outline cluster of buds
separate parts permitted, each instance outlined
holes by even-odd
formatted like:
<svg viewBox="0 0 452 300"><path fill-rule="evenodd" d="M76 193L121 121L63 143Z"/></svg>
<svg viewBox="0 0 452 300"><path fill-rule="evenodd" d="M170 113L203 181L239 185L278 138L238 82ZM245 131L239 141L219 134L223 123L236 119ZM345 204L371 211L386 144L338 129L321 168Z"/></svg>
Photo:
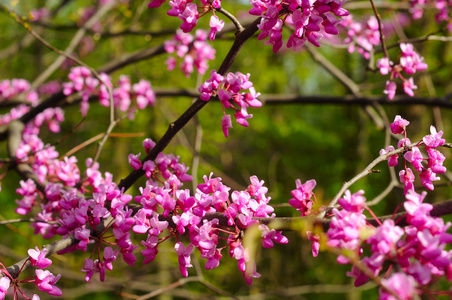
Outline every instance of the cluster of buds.
<svg viewBox="0 0 452 300"><path fill-rule="evenodd" d="M233 73L229 73L225 76L220 75L214 70L212 70L209 79L204 82L198 89L201 94L200 99L208 102L211 98L217 95L222 105L224 114L221 122L223 130L225 136L228 137L228 129L232 127L231 116L225 114L225 109L232 108L235 110L234 118L235 116L237 123L243 126L248 127L249 124L247 119L252 118L252 114L248 114L247 109L249 107L261 107L262 103L257 98L261 94L256 92L251 81L249 81L250 74L245 75L239 72ZM241 90L248 90L248 92L241 92Z"/></svg>
<svg viewBox="0 0 452 300"><path fill-rule="evenodd" d="M419 19L423 16L424 8L430 4L436 8L437 12L435 18L437 23L439 24L447 22L447 29L452 32L452 24L449 20L450 10L452 6L452 2L449 0L437 0L431 1L435 3L428 3L430 1L424 0L411 0L409 2L411 7L410 10L413 19Z"/></svg>
<svg viewBox="0 0 452 300"><path fill-rule="evenodd" d="M169 237L158 237L165 229L169 229L169 235L176 236L179 242L174 246L178 256L180 269L183 276L188 276L187 268L191 267L190 256L195 247L199 250L202 258L207 260L205 266L206 270L216 268L220 263L222 249L229 248L229 255L238 261L238 267L248 284L252 279L260 276L255 270L255 266L249 264L249 255L248 250L243 244L243 231L250 226L260 224L253 217L274 218L273 208L268 205L270 198L266 196L267 188L263 186L264 181L259 181L256 176L250 177L251 185L244 191L234 191L230 194L231 189L223 184L220 178L212 178L212 173L209 178L204 175L204 183L198 185L195 195L191 196L190 191L181 189L181 183L174 175L168 179L162 188L152 178L146 183L146 187L140 189L142 194L134 199L143 206L135 216L135 225L133 231L139 233L148 233L148 238L141 243L147 248L141 252L145 258L145 263L153 261L158 253L158 245ZM270 229L261 223L258 227L261 231L263 247L268 248L273 247L274 242L284 244L288 242L287 238L281 235L280 231ZM186 246L179 240L180 236L188 233L190 237L190 243ZM222 221L218 218L206 218L209 214L220 213L228 221ZM177 228L170 228L167 221L158 221L162 218L170 218ZM158 213L162 208L164 212Z"/></svg>
<svg viewBox="0 0 452 300"><path fill-rule="evenodd" d="M29 102L33 105L36 105L38 100L38 94L35 90L30 90L30 84L27 80L23 79L14 79L10 80L6 79L7 80L0 81L0 101L4 101L8 100L13 99L22 93L25 94L25 100Z"/></svg>
<svg viewBox="0 0 452 300"><path fill-rule="evenodd" d="M356 50L359 53L366 59L370 59L370 53L374 47L380 44L380 35L378 22L375 16L372 16L365 21L361 22L355 21L351 15L342 18L340 26L346 28L347 36L344 41L346 44L350 44L347 52L352 53Z"/></svg>
<svg viewBox="0 0 452 300"><path fill-rule="evenodd" d="M101 105L110 106L110 96L106 85L112 87L111 78L104 73L100 74L101 81L95 77L89 69L85 67L73 67L68 76L70 82L63 83L63 93L67 96L77 93L82 97L81 108L82 115L85 116L89 108L89 100L90 96L97 96ZM155 102L155 95L149 81L144 80L132 85L129 78L123 74L118 81L118 87L112 90L114 106L119 108L122 111L129 111L131 117L135 109L131 106L132 100L136 101L136 106L140 109L145 109L148 105L152 106Z"/></svg>
<svg viewBox="0 0 452 300"><path fill-rule="evenodd" d="M443 164L445 160L445 156L436 149L444 144L445 140L442 138L443 132L441 131L437 132L435 127L431 126L429 135L424 136L421 142L407 150L403 157L404 157L405 161L409 162L416 171L420 172L419 176L422 184L426 188L430 190L434 190L434 186L432 182L440 179L436 174L446 173L446 168ZM406 136L398 142L398 147L407 147L412 143L406 135L406 128L410 122L397 115L390 127L393 134L403 134ZM414 190L414 184L415 176L411 168L408 168L405 162L405 167L400 171L399 175L401 182L404 184L405 196L409 190ZM396 166L398 163L398 155L395 154L388 157L388 165L392 167ZM393 146L388 146L387 148L380 151L380 155L384 155L389 152L395 150ZM423 155L418 146L423 144L429 158L424 158ZM422 162L426 161L426 167Z"/></svg>
<svg viewBox="0 0 452 300"><path fill-rule="evenodd" d="M251 3L254 7L250 10L250 14L257 15L262 17L261 22L257 27L262 31L257 38L261 40L269 37L265 43L273 46L273 51L276 52L283 46L282 35L282 28L284 22L294 28L294 32L289 38L287 42L287 47L296 50L302 47L306 41L318 47L319 47L319 40L323 37L323 33L337 35L339 32L336 26L342 21L335 18L349 15L348 11L342 8L344 1L337 0L315 1L309 1L305 0L301 1L292 0L286 1L268 1L252 0Z"/></svg>
<svg viewBox="0 0 452 300"><path fill-rule="evenodd" d="M370 280L370 274L375 277L385 273L389 277L381 281L380 299L387 299L389 294L407 295L400 299L413 299L419 292L419 287L428 285L443 277L450 281L452 277L452 251L446 249L452 242L452 235L446 232L452 224L448 221L445 225L444 220L430 216L433 205L422 203L427 193L418 194L410 189L403 204L407 212L407 221L409 225L404 228L397 226L393 219L386 220L377 227L373 227L366 222L366 217L363 213L364 209L368 209L365 204L364 191L353 194L346 190L345 196L338 201L342 209L333 208L333 215L327 235L327 246L345 250L337 259L338 263L343 264L353 263L352 271L346 274L355 279L354 286L361 286ZM350 257L359 257L362 266L358 267ZM398 266L395 273L389 273L393 265ZM363 251L370 248L370 254ZM363 267L368 270L363 272Z"/></svg>
<svg viewBox="0 0 452 300"><path fill-rule="evenodd" d="M221 8L221 0L201 0L201 5L199 6L191 0L173 0L169 1L171 8L167 13L170 16L177 17L184 22L180 25L180 29L185 33L192 31L196 26L197 22L200 17L199 11L205 12L214 11L209 24L211 28L209 38L213 41L215 37L216 32L220 31L224 25L224 21L220 20L215 14L215 9ZM148 8L156 8L161 6L167 0L154 0L148 4Z"/></svg>
<svg viewBox="0 0 452 300"><path fill-rule="evenodd" d="M207 32L202 30L196 30L195 37L189 33L185 33L178 29L172 40L165 41L164 47L166 52L171 53L175 52L178 57L183 59L180 65L180 68L184 73L187 78L193 73L196 67L196 72L202 75L208 70L208 61L215 59L215 49L206 43L207 37ZM172 55L166 61L169 70L172 70L176 67L177 61Z"/></svg>
<svg viewBox="0 0 452 300"><path fill-rule="evenodd" d="M423 62L423 58L415 51L413 45L408 43L400 43L401 55L398 63L396 65L394 62L390 61L388 57L383 57L377 61L377 65L382 75L390 74L390 79L386 83L386 88L384 92L391 101L394 98L397 86L393 80L396 78L402 79L403 83L404 92L411 97L414 96L413 90L417 88L412 77L408 79L403 76L402 72L411 75L419 71L427 69L427 64Z"/></svg>

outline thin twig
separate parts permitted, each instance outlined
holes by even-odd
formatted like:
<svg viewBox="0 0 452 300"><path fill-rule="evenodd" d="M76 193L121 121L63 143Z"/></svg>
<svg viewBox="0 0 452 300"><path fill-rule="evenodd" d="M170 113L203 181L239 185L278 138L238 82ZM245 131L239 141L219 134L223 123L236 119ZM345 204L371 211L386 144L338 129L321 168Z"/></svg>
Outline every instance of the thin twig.
<svg viewBox="0 0 452 300"><path fill-rule="evenodd" d="M371 5L378 23L380 36L380 40L382 45L383 52L385 57L389 57L386 47L385 43L385 39L382 26L381 18L378 12L373 0L370 0Z"/></svg>
<svg viewBox="0 0 452 300"><path fill-rule="evenodd" d="M238 33L242 32L244 29L244 28L238 19L233 15L223 8L221 7L218 9L215 10L217 11L224 15L232 21L236 28Z"/></svg>

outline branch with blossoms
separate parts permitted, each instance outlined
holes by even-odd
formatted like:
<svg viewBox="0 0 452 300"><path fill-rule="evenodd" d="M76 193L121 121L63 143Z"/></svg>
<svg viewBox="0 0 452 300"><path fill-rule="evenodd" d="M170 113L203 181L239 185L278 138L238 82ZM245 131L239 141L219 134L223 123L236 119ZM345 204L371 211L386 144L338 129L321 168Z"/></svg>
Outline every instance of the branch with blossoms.
<svg viewBox="0 0 452 300"><path fill-rule="evenodd" d="M252 116L247 110L263 106L249 74L229 72L243 45L259 31L258 38L277 52L285 47L300 50L307 42L319 48L323 39L339 34L339 26L349 27L349 51L356 49L366 58L372 58L376 41L383 40L383 22L369 20L363 32L351 19L341 22L350 13L342 7L343 1L251 1L250 14L257 18L246 26L221 6L221 1L170 1L167 14L181 20L180 30L161 46L127 55L102 68L110 72L135 62L166 52L170 54L166 62L169 71L179 67L187 78L195 72L202 75L210 69L208 62L215 56L215 50L206 39L213 41L225 25L219 14L233 22L236 32L234 42L218 70L211 70L209 78L199 86L196 100L169 128L157 143L148 138L143 141L144 158L140 160L141 153L129 153L128 160L133 171L117 185L113 181L113 173L101 173L97 159L101 152L86 160L86 170L82 172L74 155L58 158L60 154L53 145L45 144L39 134L45 124L52 133L58 133L64 118L62 106L72 102L80 104L81 116L86 117L94 99L102 106L110 107L110 125L103 137L107 138L116 122L125 118L132 118L142 110L155 104L156 94L149 81L142 79L136 82L122 74L116 82L108 75L83 66L73 67L62 87L48 86L50 96L41 102L43 92L37 92L23 79L0 81L0 101L18 98L24 101L1 118L2 138L7 140L9 152L5 172L15 168L24 178L16 192L19 196L16 213L22 215L38 212L31 225L35 233L49 239L61 236L61 240L42 248L29 249L27 258L9 268L1 264L0 298L4 298L11 285L14 295L28 298L20 287L27 283L34 283L38 289L51 295L62 295L56 284L60 277L45 270L51 263L48 256L56 252L62 254L77 251L88 252L82 269L88 282L96 275L103 282L119 257L130 266L135 265L139 246L144 265L154 261L162 243L172 240L182 276L188 276L193 250L198 249L207 270L218 267L225 251L236 261L239 270L248 284L260 276L256 268L254 253L255 245L246 245L247 237L257 233L263 248L272 248L276 243L285 244L289 241L282 233L282 229L293 229L296 222L312 223L310 229L303 233L313 244L314 257L325 247L338 254L337 263L352 265L348 276L354 278L357 286L372 279L380 288L380 297L384 299L410 299L421 294L444 293L429 287L441 278L450 279L452 253L446 250L452 239L446 231L451 225L436 217L435 206L423 202L427 192L415 192L414 181L417 176L426 189L433 190L440 174L446 173L445 157L437 148L449 146L434 126L419 143L411 144L406 131L409 122L398 115L389 127L393 135L404 134L396 149L391 146L380 151L380 156L360 173L345 184L327 206L317 205L314 191L317 182L312 179L304 183L297 179L289 204L302 213L299 219L277 219L263 181L252 175L247 188L233 190L212 174L192 192L182 185L191 180L188 169L178 156L163 152L174 137L209 101L218 99L224 116L218 123L227 138L232 127L232 113L238 124L247 127ZM348 188L371 172L377 164L387 160L391 168L399 163L399 154L403 154L403 166L398 178L404 187L404 213L378 218L366 203L363 190L353 193ZM392 74L386 91L391 99L395 97L394 78L401 78L406 95L413 96L414 81L405 76L426 69L426 65L411 44L401 44L401 53L394 64L387 55L376 63L383 75ZM80 23L88 22L91 29L102 31L102 24L91 24L97 9L91 8L83 12ZM196 28L200 17L210 16L210 32L196 30L194 36L189 33ZM124 193L142 177L146 178L135 197ZM440 215L450 213L450 201L436 205ZM24 269L31 266L36 267L34 276L24 279L20 278ZM359 89L353 81L348 86L355 96L362 97ZM101 8L115 5L117 1L99 0ZM166 1L156 0L149 3L150 8L161 7ZM292 30L288 40L283 42L283 27ZM325 232L318 230L314 224L321 224ZM366 210L372 218L367 219Z"/></svg>

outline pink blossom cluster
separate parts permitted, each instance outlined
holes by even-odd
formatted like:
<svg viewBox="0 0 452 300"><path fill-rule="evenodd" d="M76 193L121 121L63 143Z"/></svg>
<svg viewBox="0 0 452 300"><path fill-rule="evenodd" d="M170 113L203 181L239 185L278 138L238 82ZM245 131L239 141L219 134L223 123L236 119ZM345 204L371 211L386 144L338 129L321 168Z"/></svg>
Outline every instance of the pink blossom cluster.
<svg viewBox="0 0 452 300"><path fill-rule="evenodd" d="M404 228L397 226L394 221L390 219L386 220L374 229L366 222L366 218L362 213L365 207L365 199L362 190L352 195L348 190L344 197L339 200L342 210L333 209L333 215L327 235L328 239L327 246L353 251L354 255L343 251L344 255L339 255L337 261L342 264L352 263L349 257L356 255L360 258L361 263L376 277L382 274L389 274L393 266L397 266L397 272L382 281L380 292L380 299L394 299L391 295L395 293L403 299L411 299L420 292L417 287L424 286L432 283L440 277L444 277L448 280L452 281L452 250L448 250L447 245L452 243L452 235L446 232L452 224L449 222L445 224L443 219L430 216L432 205L423 203L426 193L418 194L413 190L409 190L404 205L407 212L406 220L409 225ZM347 273L348 276L355 278L355 286L361 286L370 279L367 273L353 264L352 271Z"/></svg>
<svg viewBox="0 0 452 300"><path fill-rule="evenodd" d="M11 80L7 79L0 82L0 101L5 101L13 99L17 97L22 94L27 102L34 106L37 105L39 96L37 92L33 90L30 90L30 84L27 80L23 79L13 79Z"/></svg>
<svg viewBox="0 0 452 300"><path fill-rule="evenodd" d="M203 30L196 30L195 37L189 33L185 33L181 30L177 30L176 34L172 40L165 41L164 47L166 52L171 53L176 53L177 57L184 59L180 64L180 68L184 73L186 77L189 77L195 70L202 75L208 70L208 61L215 59L215 49L206 43L207 37L207 32ZM166 63L170 71L176 67L177 61L175 57L171 56L167 59Z"/></svg>
<svg viewBox="0 0 452 300"><path fill-rule="evenodd" d="M341 7L345 1L337 0L323 0L311 1L305 0L301 1L293 0L278 1L272 0L250 0L253 7L248 13L262 17L261 22L257 27L262 31L257 38L260 40L268 38L264 43L273 46L273 52L277 52L283 46L282 36L282 32L284 21L294 30L287 42L287 47L296 50L301 48L306 41L318 47L320 46L319 41L323 36L324 33L335 35L339 33L337 26L342 20L335 18L349 15L349 12Z"/></svg>
<svg viewBox="0 0 452 300"><path fill-rule="evenodd" d="M403 156L405 161L411 163L412 167L417 171L420 172L419 177L423 186L430 190L434 189L433 181L441 180L436 174L446 173L447 169L443 164L445 160L445 156L441 152L436 149L444 144L445 140L442 138L443 132L441 131L437 132L436 127L432 126L430 128L430 134L423 137L422 142L420 142L406 151ZM405 137L398 142L398 147L407 147L411 142L406 136L406 128L410 122L397 115L394 121L390 126L393 134L405 134ZM404 185L405 196L409 190L414 190L414 184L415 176L411 168L407 167L405 162L405 167L399 173L400 180ZM398 154L395 154L388 157L388 165L393 167L398 164ZM380 151L380 155L384 155L396 149L392 146L390 146ZM428 158L425 158L418 146L424 144Z"/></svg>
<svg viewBox="0 0 452 300"><path fill-rule="evenodd" d="M423 15L425 6L426 7L434 6L437 11L435 17L437 23L440 24L444 23L447 24L447 29L452 32L452 25L449 21L450 17L450 10L452 6L452 1L448 0L434 0L430 1L424 0L410 0L410 6L411 6L410 10L413 19L420 19Z"/></svg>
<svg viewBox="0 0 452 300"><path fill-rule="evenodd" d="M403 82L403 88L405 93L410 96L414 96L413 90L417 88L412 77L408 78L408 79L403 76L402 71L410 75L414 74L418 71L422 71L427 69L427 64L423 62L424 58L419 55L414 49L413 45L408 43L400 43L401 55L397 64L389 60L389 57L383 57L377 61L377 65L382 75L390 74L390 79L386 83L386 88L384 92L391 101L395 97L397 85L393 80L396 78L400 78Z"/></svg>
<svg viewBox="0 0 452 300"><path fill-rule="evenodd" d="M314 179L306 181L303 185L300 179L296 179L296 189L291 191L292 198L289 200L289 204L296 209L301 212L300 216L309 216L312 212L312 205L314 202L312 198L313 196L316 197L312 191L317 183Z"/></svg>
<svg viewBox="0 0 452 300"><path fill-rule="evenodd" d="M361 246L360 236L360 232L367 227L366 221L366 217L363 213L365 200L363 189L356 193L352 194L347 190L345 193L344 197L339 199L338 203L343 209L341 210L333 208L332 212L334 216L331 219L330 227L327 232L328 239L327 244L328 246L352 251L357 254L361 254L360 244ZM342 264L346 264L349 263L349 259L343 255L339 255L337 261ZM315 244L313 248L318 248Z"/></svg>
<svg viewBox="0 0 452 300"><path fill-rule="evenodd" d="M200 100L208 101L213 97L218 96L219 99L223 108L223 117L221 123L225 137L228 137L228 129L232 127L231 115L226 115L225 109L232 108L235 110L234 116L238 124L246 127L250 126L247 120L253 116L247 112L248 107L261 107L262 103L257 98L261 94L256 92L252 82L249 80L250 74L245 75L239 72L233 73L229 73L225 76L220 75L213 69L210 74L210 78L203 83L197 90L201 93ZM241 92L241 90L248 90L248 92Z"/></svg>
<svg viewBox="0 0 452 300"><path fill-rule="evenodd" d="M63 93L67 96L77 93L82 97L81 108L82 115L85 116L89 108L89 100L91 96L95 96L99 98L100 104L108 107L110 104L110 96L107 87L108 86L112 88L111 78L105 74L100 74L101 79L107 86L106 86L96 78L88 68L82 66L72 68L68 76L70 82L63 83ZM125 75L121 75L118 81L118 87L113 89L113 96L114 106L119 108L122 111L128 111L131 117L135 109L132 105L132 101L136 101L136 107L142 109L155 104L155 94L149 81L142 80L132 85L129 78Z"/></svg>
<svg viewBox="0 0 452 300"><path fill-rule="evenodd" d="M347 38L343 41L347 44L351 44L350 45L347 52L352 53L356 50L359 53L366 59L370 59L370 53L374 47L380 44L380 35L378 22L375 16L371 16L366 20L362 22L357 21L353 20L353 15L349 15L344 17L343 16L340 26L345 28L347 33Z"/></svg>
<svg viewBox="0 0 452 300"><path fill-rule="evenodd" d="M13 278L4 265L0 262L2 276L0 279L0 300L5 299L10 286L14 286L14 300L18 297L19 293L27 298L21 289L21 283L33 282L37 286L39 290L46 292L50 295L55 296L62 296L62 291L55 285L61 277L61 275L54 276L49 270L42 270L52 264L52 261L46 257L48 251L45 247L41 250L37 247L34 249L29 249L28 252L29 257L28 258L32 266L36 267L35 273L36 275L30 278L20 280L17 278ZM39 300L40 298L38 295L34 294L31 300Z"/></svg>
<svg viewBox="0 0 452 300"><path fill-rule="evenodd" d="M204 12L213 11L209 24L211 28L210 32L209 37L212 41L215 39L215 34L222 29L224 25L224 21L220 20L215 13L215 9L221 8L221 0L201 0L201 5L199 6L191 0L170 0L169 4L172 8L166 13L170 16L177 17L182 21L182 23L179 28L185 33L192 31L196 26L197 22L200 17L199 11ZM152 0L148 5L149 8L156 8L161 6L167 0Z"/></svg>
<svg viewBox="0 0 452 300"><path fill-rule="evenodd" d="M76 162L66 158L57 169L55 160L58 155L52 147L44 148L41 141L37 153L49 149L49 162L43 166L48 172L44 178L48 180L54 176L54 181L48 182L44 191L40 191L31 179L21 182L21 187L16 191L24 198L19 201L18 213L27 214L35 207L40 206L36 219L43 222L36 222L31 225L35 230L35 234L40 234L47 238L52 238L56 235L66 236L71 235L78 240L77 244L60 253L65 253L77 250L88 251L90 245L95 244L94 251L85 261L82 271L86 273L85 280L89 281L94 274L99 274L101 282L105 279L106 270L112 270L114 261L120 256L128 265L134 265L137 259L134 252L140 246L132 241L132 233L145 234L146 238L141 243L144 247L142 253L145 263L151 262L158 253L158 245L172 235L178 240L175 247L179 260L180 269L184 277L188 275L187 268L191 267L190 255L195 247L201 252L201 257L207 260L205 266L207 270L219 266L222 250L228 248L229 255L237 260L239 269L248 283L254 278L260 276L250 262L248 250L242 245L243 231L251 225L258 224L261 231L263 248L273 247L274 243L288 243L287 238L277 231L259 223L254 217L274 218L273 208L268 205L270 198L266 195L268 190L256 176L251 177L251 185L244 191L233 191L222 183L220 178L204 177L204 183L198 185L195 195L190 195L190 191L182 188L182 182L191 180L191 176L187 174L188 169L177 157L160 153L154 161L140 162L137 155L129 155L130 164L136 169L143 168L148 178L145 187L140 188L141 195L135 197L135 201L141 204L141 209L133 210L126 205L133 199L132 195L124 195L112 181L111 174L106 174L104 179L98 170L98 164L88 159L84 178L80 177ZM37 281L43 290L57 295L55 284L58 278L46 272L39 272ZM32 263L42 268L50 263L45 257L45 253L37 249L29 251ZM142 143L147 154L156 144L149 138ZM227 221L221 224L218 218L205 219L210 214L221 213ZM103 232L95 232L100 224L107 224ZM181 240L187 233L190 237L188 246ZM89 191L91 196L82 196ZM109 228L114 235L107 234ZM108 247L100 246L108 242ZM169 226L170 220L174 227ZM37 158L33 161L41 161Z"/></svg>
<svg viewBox="0 0 452 300"><path fill-rule="evenodd" d="M229 247L229 255L237 260L239 268L248 284L252 279L261 276L255 271L255 266L249 264L249 254L247 248L243 247L242 233L246 228L254 224L259 224L253 217L274 217L273 208L268 205L270 198L266 196L267 189L256 176L250 177L251 185L244 191L234 191L230 194L231 189L223 184L220 178L212 178L212 173L210 177L204 176L204 183L198 185L195 195L191 196L189 190L180 189L182 185L177 177L171 176L161 188L156 181L149 179L145 188L140 188L142 195L134 197L142 206L135 216L136 223L132 230L137 233L147 233L148 237L142 243L145 247L141 254L145 257L145 263L153 261L158 253L158 245L169 237L158 237L165 229L169 229L169 235L177 236L178 242L175 247L179 259L179 264L182 275L188 276L187 268L191 267L190 256L195 247L199 250L202 258L206 260L205 269L213 269L219 265L223 250ZM273 247L274 242L283 244L288 242L287 238L282 236L281 232L270 229L261 223L259 227L262 233L262 245L266 248ZM205 219L208 214L220 213L228 219L227 224L220 224L219 218ZM179 240L181 236L188 233L191 239L187 246ZM167 221L159 221L162 217L166 219L170 216L176 228L170 228Z"/></svg>
<svg viewBox="0 0 452 300"><path fill-rule="evenodd" d="M179 162L180 157L172 154L166 155L164 153L160 152L154 161L150 160L145 161L143 165L139 159L140 153L136 155L132 154L129 154L128 159L130 165L136 170L142 169L145 171L145 175L148 179L155 178L160 175L167 181L173 174L182 182L192 181L192 176L186 173L189 168L185 166L185 164ZM155 145L155 143L152 139L148 138L143 141L143 146L147 155Z"/></svg>

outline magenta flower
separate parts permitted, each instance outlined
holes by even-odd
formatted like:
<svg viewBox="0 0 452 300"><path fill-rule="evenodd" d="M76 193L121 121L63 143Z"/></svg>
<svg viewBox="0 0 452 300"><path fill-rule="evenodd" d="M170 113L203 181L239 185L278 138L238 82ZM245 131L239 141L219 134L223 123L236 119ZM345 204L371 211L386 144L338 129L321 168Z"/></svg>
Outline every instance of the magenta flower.
<svg viewBox="0 0 452 300"><path fill-rule="evenodd" d="M376 64L377 68L379 68L382 75L386 75L391 71L393 63L391 61L390 62L388 57L384 57L380 59L379 59Z"/></svg>
<svg viewBox="0 0 452 300"><path fill-rule="evenodd" d="M47 253L47 249L43 248L41 252L37 246L34 248L37 250L31 249L29 249L28 252L30 259L32 265L42 269L47 267L52 264L51 260L45 257Z"/></svg>
<svg viewBox="0 0 452 300"><path fill-rule="evenodd" d="M418 147L413 147L412 149L404 154L404 158L413 165L414 168L418 171L422 171L423 169L422 163L423 159L422 153L420 151Z"/></svg>
<svg viewBox="0 0 452 300"><path fill-rule="evenodd" d="M232 128L232 124L231 117L232 116L224 114L222 120L221 119L221 124L223 131L223 132L226 138L227 138L229 134L228 131L229 128Z"/></svg>
<svg viewBox="0 0 452 300"><path fill-rule="evenodd" d="M46 270L37 269L36 272L36 276L35 283L41 291L44 291L54 296L62 296L62 292L58 287L54 286L61 277L61 275L54 276L50 271Z"/></svg>
<svg viewBox="0 0 452 300"><path fill-rule="evenodd" d="M440 177L435 176L436 174L432 172L433 171L429 168L427 169L425 169L420 175L421 182L423 186L430 190L434 190L434 186L432 182L433 181L441 180L440 179Z"/></svg>
<svg viewBox="0 0 452 300"><path fill-rule="evenodd" d="M394 97L396 92L397 84L391 81L387 81L386 83L386 87L383 93L388 95L389 100L392 100Z"/></svg>
<svg viewBox="0 0 452 300"><path fill-rule="evenodd" d="M414 96L414 94L413 90L418 88L417 87L416 85L415 85L412 77L411 76L408 80L404 80L403 84L404 92L408 95L412 97Z"/></svg>
<svg viewBox="0 0 452 300"><path fill-rule="evenodd" d="M404 194L407 195L409 189L410 190L414 190L414 184L415 177L411 169L409 168L400 171L399 174L400 181L404 184Z"/></svg>
<svg viewBox="0 0 452 300"><path fill-rule="evenodd" d="M398 154L393 154L395 155L392 155L387 158L388 160L388 165L391 167L393 167L397 165L398 163ZM389 146L385 149L381 149L379 153L380 155L384 155L390 152L395 150L393 146Z"/></svg>
<svg viewBox="0 0 452 300"><path fill-rule="evenodd" d="M188 277L188 273L187 269L188 267L192 267L191 263L191 259L190 256L193 250L193 244L189 244L186 248L182 242L177 242L175 246L175 250L179 258L178 260L179 262L179 267L181 272L184 277Z"/></svg>
<svg viewBox="0 0 452 300"><path fill-rule="evenodd" d="M390 124L390 128L392 133L395 134L401 134L405 133L406 127L407 126L411 123L410 122L404 119L399 115L396 115L396 116L393 123Z"/></svg>
<svg viewBox="0 0 452 300"><path fill-rule="evenodd" d="M441 131L437 132L436 128L432 125L431 124L430 129L431 134L429 135L424 136L423 141L425 145L431 148L435 148L440 146L444 144L445 143L445 139L442 139L443 132Z"/></svg>
<svg viewBox="0 0 452 300"><path fill-rule="evenodd" d="M342 207L345 210L349 212L362 212L366 199L365 199L363 190L359 190L359 191L353 194L348 190L344 192L344 197L339 199L338 202Z"/></svg>
<svg viewBox="0 0 452 300"><path fill-rule="evenodd" d="M8 288L9 290L11 279L6 276L2 276L4 277L0 278L0 300L1 300L5 299L7 292Z"/></svg>
<svg viewBox="0 0 452 300"><path fill-rule="evenodd" d="M428 167L432 169L432 172L437 173L444 173L448 170L443 165L443 163L445 159L445 157L442 153L435 149L431 148L427 150L429 157L428 163Z"/></svg>
<svg viewBox="0 0 452 300"><path fill-rule="evenodd" d="M429 213L434 207L430 204L426 203L422 203L427 193L425 191L420 194L417 193L413 190L409 190L406 196L406 200L404 203L404 207L407 212L407 222L411 224L416 227L420 227L424 225L429 222Z"/></svg>
<svg viewBox="0 0 452 300"><path fill-rule="evenodd" d="M407 300L414 299L416 294L417 294L416 289L416 283L413 277L400 272L399 273L395 273L391 275L388 279L382 279L381 281L384 287L390 290L396 294L400 300ZM386 291L380 288L380 295L379 300L395 300L397 299Z"/></svg>
<svg viewBox="0 0 452 300"><path fill-rule="evenodd" d="M212 15L210 19L209 25L211 28L209 35L209 39L212 41L214 41L216 33L220 31L221 31L225 24L223 20L219 20L219 19L216 15Z"/></svg>
<svg viewBox="0 0 452 300"><path fill-rule="evenodd" d="M316 180L309 180L302 185L300 179L297 179L296 182L297 189L291 191L293 198L289 200L289 204L301 212L301 216L305 216L311 213L312 206L312 202L311 198L313 195L312 191L316 184Z"/></svg>
<svg viewBox="0 0 452 300"><path fill-rule="evenodd" d="M142 164L140 160L139 161L139 156L142 154L140 153L136 155L132 154L129 154L128 159L130 165L136 170L140 169L142 166Z"/></svg>

